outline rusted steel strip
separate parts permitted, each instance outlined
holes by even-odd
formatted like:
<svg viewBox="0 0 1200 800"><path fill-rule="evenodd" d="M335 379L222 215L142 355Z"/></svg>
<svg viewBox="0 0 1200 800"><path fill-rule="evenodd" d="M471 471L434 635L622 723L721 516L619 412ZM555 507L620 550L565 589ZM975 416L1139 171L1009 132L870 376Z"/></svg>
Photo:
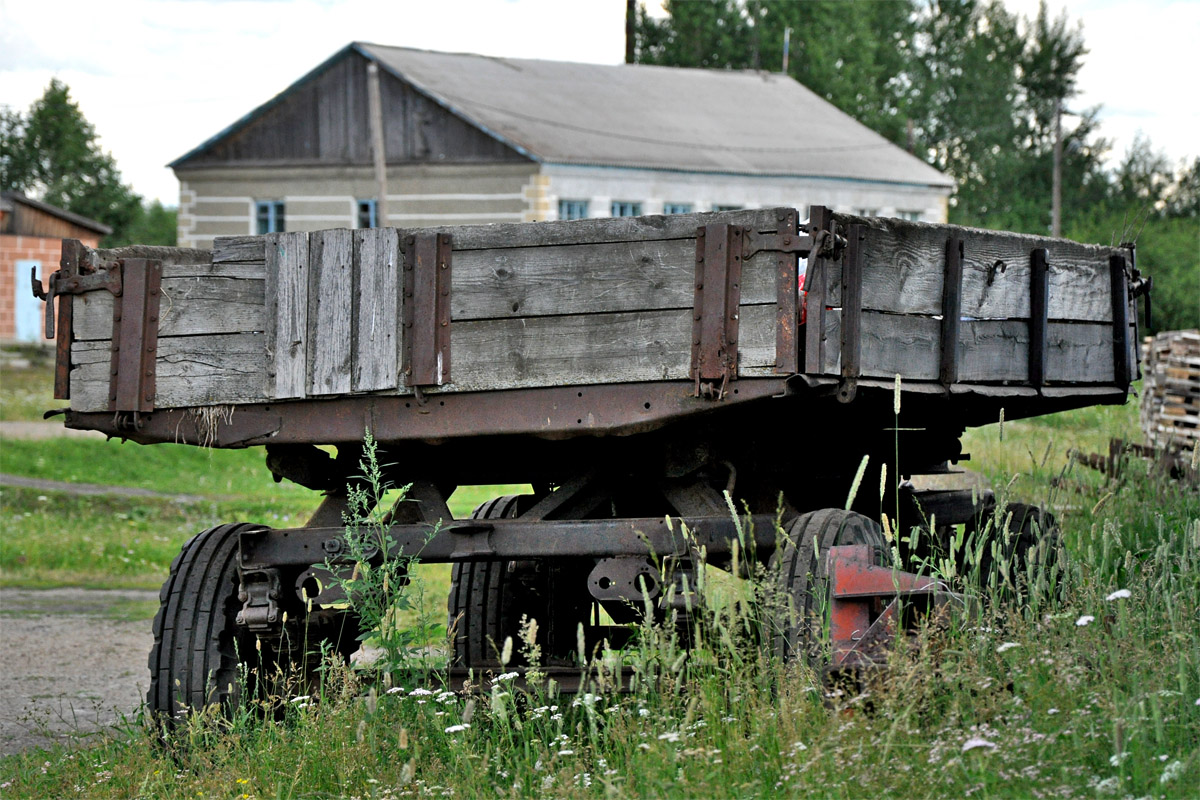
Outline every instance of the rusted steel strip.
<svg viewBox="0 0 1200 800"><path fill-rule="evenodd" d="M804 361L804 371L809 374L824 374L825 320L827 273L830 268L830 261L816 253L811 252L805 280L806 302L806 327ZM822 232L833 233L833 215L831 210L823 206L811 206L809 214L809 233L815 241Z"/></svg>
<svg viewBox="0 0 1200 800"><path fill-rule="evenodd" d="M380 443L484 436L527 435L555 438L604 434L629 434L658 429L672 421L715 410L714 404L694 396L691 381L657 382L535 388L489 392L429 394L423 407L412 395L373 395L239 405L230 417L218 420L209 429L188 409L161 409L143 417L140 429L130 432L116 428L112 413L67 412L66 427L121 435L139 443L172 442L228 447L262 444L333 443L360 442L367 426ZM787 380L782 377L743 378L725 399L725 405L761 401L784 394Z"/></svg>
<svg viewBox="0 0 1200 800"><path fill-rule="evenodd" d="M123 291L114 301L114 313L110 378L109 411L153 411L156 386L156 365L162 270L161 261L130 258L117 263L115 269L120 271Z"/></svg>
<svg viewBox="0 0 1200 800"><path fill-rule="evenodd" d="M962 238L951 238L947 241L943 289L939 380L944 386L948 387L957 381L958 369L958 351L963 271L964 243Z"/></svg>
<svg viewBox="0 0 1200 800"><path fill-rule="evenodd" d="M56 292L58 299L58 319L56 345L56 357L54 399L70 399L71 348L73 333L73 297L69 294L60 294ZM60 277L78 275L79 267L84 248L81 242L75 239L63 239L60 263L60 272L50 279L57 282ZM47 314L51 313L51 309L47 308Z"/></svg>
<svg viewBox="0 0 1200 800"><path fill-rule="evenodd" d="M1130 382L1132 371L1130 361L1128 285L1126 271L1126 259L1120 255L1111 255L1110 260L1110 267L1112 306L1114 370L1114 383L1123 388L1127 388Z"/></svg>
<svg viewBox="0 0 1200 800"><path fill-rule="evenodd" d="M691 374L699 395L702 381L721 385L715 396L723 398L728 382L737 378L740 289L742 266L742 244L744 233L743 227L724 224L713 224L697 229L697 261L695 282Z"/></svg>
<svg viewBox="0 0 1200 800"><path fill-rule="evenodd" d="M1048 250L1044 248L1038 248L1031 251L1030 258L1030 308L1029 331L1029 381L1032 386L1040 388L1045 384L1045 367L1048 355L1047 331L1048 327L1048 291L1049 287Z"/></svg>
<svg viewBox="0 0 1200 800"><path fill-rule="evenodd" d="M799 371L799 335L800 317L798 275L798 253L780 249L777 254L776 265L777 298L776 347L776 359L775 372L783 374L793 374ZM777 217L779 235L785 247L793 243L787 239L809 239L799 235L797 214L793 211L781 211Z"/></svg>
<svg viewBox="0 0 1200 800"><path fill-rule="evenodd" d="M628 555L681 556L703 547L709 555L728 554L738 539L737 526L729 516L672 518L670 527L663 517L556 521L515 519L446 521L431 539L429 522L394 524L388 531L393 552L419 556L423 562L434 563L461 560L549 557L606 557ZM256 569L294 565L308 566L323 561L329 552L337 553L345 532L343 525L324 528L260 529L247 531L240 536L242 569ZM775 515L752 516L754 537L758 554L769 554L776 546ZM683 538L681 522L687 527L693 540Z"/></svg>
<svg viewBox="0 0 1200 800"><path fill-rule="evenodd" d="M865 225L850 225L846 254L843 260L842 283L841 352L841 382L838 393L839 401L848 402L854 399L856 383L860 374L861 362L862 267L866 234Z"/></svg>
<svg viewBox="0 0 1200 800"><path fill-rule="evenodd" d="M404 332L402 339L404 372L409 386L440 386L450 381L450 302L452 241L450 234L429 234L408 235L405 240L404 289L402 309Z"/></svg>

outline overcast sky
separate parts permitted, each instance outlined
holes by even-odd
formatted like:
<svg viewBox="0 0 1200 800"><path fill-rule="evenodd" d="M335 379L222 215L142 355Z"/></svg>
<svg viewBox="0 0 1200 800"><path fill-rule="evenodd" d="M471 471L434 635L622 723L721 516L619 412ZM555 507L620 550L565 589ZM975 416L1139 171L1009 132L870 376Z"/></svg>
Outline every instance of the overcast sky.
<svg viewBox="0 0 1200 800"><path fill-rule="evenodd" d="M23 110L40 96L53 76L63 80L136 192L175 205L179 185L166 165L268 99L348 43L355 40L446 51L610 64L621 63L624 53L624 0L133 0L0 0L0 104ZM1200 155L1200 3L1195 0L1049 0L1052 11L1066 8L1072 20L1081 20L1090 52L1080 79L1079 106L1103 105L1101 134L1115 141L1118 157L1140 130L1174 161ZM1010 9L1036 15L1037 0L1007 0Z"/></svg>

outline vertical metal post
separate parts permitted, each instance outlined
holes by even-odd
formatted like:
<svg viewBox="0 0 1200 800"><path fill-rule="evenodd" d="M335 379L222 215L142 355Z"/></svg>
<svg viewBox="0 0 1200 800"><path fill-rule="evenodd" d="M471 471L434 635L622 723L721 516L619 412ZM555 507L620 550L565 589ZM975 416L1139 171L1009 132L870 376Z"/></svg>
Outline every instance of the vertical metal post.
<svg viewBox="0 0 1200 800"><path fill-rule="evenodd" d="M939 380L947 389L958 380L958 355L964 251L964 242L961 238L953 237L947 241L943 291Z"/></svg>
<svg viewBox="0 0 1200 800"><path fill-rule="evenodd" d="M1123 389L1127 389L1131 379L1128 307L1128 287L1126 275L1126 259L1120 255L1111 255L1110 260L1110 269L1112 305L1114 372L1114 382Z"/></svg>
<svg viewBox="0 0 1200 800"><path fill-rule="evenodd" d="M817 255L815 246L814 251L810 253L805 281L806 301L806 323L804 372L815 375L824 373L825 323L825 309L827 302L827 271L832 268L830 261ZM815 243L821 230L833 233L833 213L825 206L811 206L809 214L809 232Z"/></svg>
<svg viewBox="0 0 1200 800"><path fill-rule="evenodd" d="M838 390L838 399L842 402L851 402L856 394L857 380L861 370L862 269L862 265L866 225L850 225L847 251L843 261L842 284L841 351L841 372L842 380Z"/></svg>
<svg viewBox="0 0 1200 800"><path fill-rule="evenodd" d="M777 275L776 372L783 374L795 374L799 369L799 327L800 323L798 273L798 254L781 251L777 253ZM788 235L796 236L798 221L796 212L780 210L777 229L781 237Z"/></svg>
<svg viewBox="0 0 1200 800"><path fill-rule="evenodd" d="M1036 388L1042 387L1044 383L1046 361L1048 354L1047 329L1048 325L1048 251L1044 248L1038 248L1031 251L1029 342L1028 365L1030 385Z"/></svg>

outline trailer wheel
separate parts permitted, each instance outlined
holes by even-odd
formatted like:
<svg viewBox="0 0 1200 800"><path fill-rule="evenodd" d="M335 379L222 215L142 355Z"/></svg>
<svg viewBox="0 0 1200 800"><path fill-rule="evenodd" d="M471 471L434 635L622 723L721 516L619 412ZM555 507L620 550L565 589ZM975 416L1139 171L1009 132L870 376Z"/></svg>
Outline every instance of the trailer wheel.
<svg viewBox="0 0 1200 800"><path fill-rule="evenodd" d="M154 642L147 662L152 676L146 702L153 716L169 729L179 715L216 706L227 714L248 695L269 702L283 699L267 697L268 690L284 689L271 682L285 675L293 682L286 687L307 690L317 675L322 643L345 660L358 647L358 618L345 612L320 611L307 618L299 602L283 603L292 618L281 635L256 641L257 636L235 621L243 603L239 598L240 579L237 564L240 532L261 526L237 522L210 528L189 539L171 565L169 575L160 592L160 606L153 624Z"/></svg>
<svg viewBox="0 0 1200 800"><path fill-rule="evenodd" d="M214 705L229 710L239 702L241 694L239 664L256 658L254 637L236 624L236 616L241 605L238 599L239 581L237 562L239 533L255 525L236 523L218 526L201 532L187 542L172 563L169 575L160 592L160 606L153 623L154 642L148 661L151 679L147 702L153 715L168 727L180 715Z"/></svg>
<svg viewBox="0 0 1200 800"><path fill-rule="evenodd" d="M459 562L454 564L448 608L448 629L454 632L453 666L461 668L501 668L501 652L507 638L513 639L513 651L507 666L524 664L519 636L522 617L537 620L543 665L565 660L575 645L577 624L581 621L587 624L592 600L586 588L587 575L594 563L590 560L568 559L528 559L524 560ZM537 500L533 495L508 495L492 499L476 508L470 516L477 519L516 518Z"/></svg>
<svg viewBox="0 0 1200 800"><path fill-rule="evenodd" d="M1061 590L1062 584L1057 579L1061 533L1054 515L1038 506L1010 502L999 514L988 517L968 532L966 551L960 559L960 572L985 589L993 589L999 599L1025 601L1032 590L1048 593Z"/></svg>
<svg viewBox="0 0 1200 800"><path fill-rule="evenodd" d="M774 578L775 596L768 599L767 607L772 613L767 621L771 628L776 656L785 660L803 658L818 671L826 661L821 642L829 596L827 555L830 548L842 545L867 545L873 547L875 563L883 567L891 564L890 550L879 525L869 518L855 512L838 509L823 509L800 515L788 527L788 544L772 556L768 573Z"/></svg>

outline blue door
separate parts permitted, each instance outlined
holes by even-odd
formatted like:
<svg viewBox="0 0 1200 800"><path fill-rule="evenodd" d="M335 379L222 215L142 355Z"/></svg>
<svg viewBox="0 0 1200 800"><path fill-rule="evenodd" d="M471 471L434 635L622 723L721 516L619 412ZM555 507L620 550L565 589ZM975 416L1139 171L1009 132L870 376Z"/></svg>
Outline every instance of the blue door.
<svg viewBox="0 0 1200 800"><path fill-rule="evenodd" d="M42 302L33 296L31 288L30 269L35 267L38 280L42 278L40 261L32 260L17 260L15 267L15 338L20 341L36 342L42 337Z"/></svg>

